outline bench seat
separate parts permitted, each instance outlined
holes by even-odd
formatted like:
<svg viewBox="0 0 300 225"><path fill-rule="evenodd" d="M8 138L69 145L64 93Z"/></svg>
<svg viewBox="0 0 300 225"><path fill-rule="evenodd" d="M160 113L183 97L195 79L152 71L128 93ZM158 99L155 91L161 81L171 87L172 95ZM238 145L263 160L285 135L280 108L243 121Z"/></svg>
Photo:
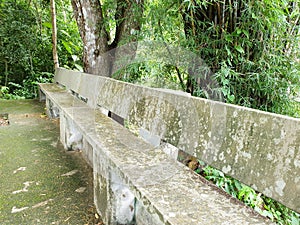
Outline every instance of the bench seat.
<svg viewBox="0 0 300 225"><path fill-rule="evenodd" d="M84 156L93 168L94 176L95 203L98 210L106 224L121 224L120 221L126 221L126 216L121 214L127 212L123 207L127 200L131 204L130 197L134 195L134 211L135 217L133 224L157 225L164 224L176 225L199 224L273 224L269 220L259 215L251 209L217 188L206 180L175 160L170 158L161 148L155 147L136 136L127 129L99 111L97 107L93 108L73 95L70 90L55 84L39 84L41 94L46 96L46 102L49 116L60 116L61 141L68 149L68 133L72 133L72 128L82 135L82 151Z"/></svg>

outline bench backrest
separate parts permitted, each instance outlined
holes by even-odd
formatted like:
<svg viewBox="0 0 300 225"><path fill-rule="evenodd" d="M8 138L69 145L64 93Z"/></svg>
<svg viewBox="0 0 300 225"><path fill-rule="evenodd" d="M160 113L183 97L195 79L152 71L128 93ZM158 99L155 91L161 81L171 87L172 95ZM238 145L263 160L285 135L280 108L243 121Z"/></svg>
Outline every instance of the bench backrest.
<svg viewBox="0 0 300 225"><path fill-rule="evenodd" d="M55 81L76 93L87 100L87 104L94 108L102 107L148 132L154 142L167 142L189 154L193 155L214 167L235 178L296 211L300 212L300 120L284 116L209 100L193 97L184 92L150 88L123 82L108 78L61 69L56 70Z"/></svg>

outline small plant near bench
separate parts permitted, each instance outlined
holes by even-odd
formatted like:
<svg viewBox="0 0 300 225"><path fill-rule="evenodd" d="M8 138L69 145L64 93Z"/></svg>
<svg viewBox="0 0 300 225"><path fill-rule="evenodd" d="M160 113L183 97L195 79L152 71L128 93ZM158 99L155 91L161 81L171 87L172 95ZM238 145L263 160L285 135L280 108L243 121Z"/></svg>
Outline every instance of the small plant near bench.
<svg viewBox="0 0 300 225"><path fill-rule="evenodd" d="M200 160L195 157L188 155L183 156L185 153L181 151L180 155L179 160L191 169L196 173L210 181L225 192L238 199L248 206L249 206L262 215L268 217L274 222L281 224L300 225L300 215L297 213L278 202L256 191L252 188L229 176L224 174L223 172L206 164L206 163Z"/></svg>

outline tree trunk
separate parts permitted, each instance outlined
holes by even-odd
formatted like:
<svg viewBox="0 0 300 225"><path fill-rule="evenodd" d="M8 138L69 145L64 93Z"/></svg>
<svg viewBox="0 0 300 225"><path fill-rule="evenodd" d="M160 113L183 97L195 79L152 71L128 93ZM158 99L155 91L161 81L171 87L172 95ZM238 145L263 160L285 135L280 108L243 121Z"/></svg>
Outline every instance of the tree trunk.
<svg viewBox="0 0 300 225"><path fill-rule="evenodd" d="M111 49L113 49L127 43L126 48L117 48L115 52L114 50L111 55L113 62L110 72L111 76L115 72L122 68L122 61L130 62L135 56L136 51L138 43L137 42L137 35L140 30L141 26L141 19L143 15L143 8L144 0L133 0L129 1L123 0L117 0L117 7L115 16L116 26L116 34L114 40L110 46ZM119 73L119 77L114 78L120 79L122 78Z"/></svg>
<svg viewBox="0 0 300 225"><path fill-rule="evenodd" d="M106 13L103 12L103 8L99 0L72 0L72 5L84 48L83 51L83 55L84 71L88 73L105 76L111 76L113 66L116 59L116 55L121 55L116 51L109 51L114 49L120 45L120 43L124 43L124 40L128 41L136 41L136 32L140 30L140 20L137 18L141 17L143 1L123 0L116 0L117 7L115 16L116 24L116 33L111 44L108 43L110 30L106 30L105 21L109 19L105 17ZM137 47L133 47L134 53Z"/></svg>
<svg viewBox="0 0 300 225"><path fill-rule="evenodd" d="M72 4L75 16L84 48L83 51L83 57L84 71L88 73L95 74L100 74L108 77L108 68L104 67L105 63L101 56L104 53L108 50L108 36L104 26L102 8L99 0L72 0Z"/></svg>
<svg viewBox="0 0 300 225"><path fill-rule="evenodd" d="M56 17L55 0L50 0L51 5L51 9L52 27L52 41L53 53L53 57L54 67L55 69L59 67L59 64L57 50L57 34Z"/></svg>

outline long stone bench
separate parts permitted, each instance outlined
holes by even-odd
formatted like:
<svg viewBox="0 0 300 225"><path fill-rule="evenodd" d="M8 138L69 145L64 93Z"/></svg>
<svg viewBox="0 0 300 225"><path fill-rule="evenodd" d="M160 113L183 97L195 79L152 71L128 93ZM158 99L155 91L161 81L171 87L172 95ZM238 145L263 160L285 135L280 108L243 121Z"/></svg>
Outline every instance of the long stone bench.
<svg viewBox="0 0 300 225"><path fill-rule="evenodd" d="M178 149L196 157L249 185L266 195L273 198L298 212L300 207L300 181L299 177L300 159L299 149L300 137L300 121L296 119L194 97L182 92L144 87L107 78L58 68L55 75L55 84L39 84L41 101L45 99L49 117L60 117L60 139L66 149L80 149L94 171L94 198L97 209L106 224L135 224L139 225L172 224L182 225L193 224L270 224L272 223L205 180L177 161ZM133 127L139 130L138 136L125 127Z"/></svg>

